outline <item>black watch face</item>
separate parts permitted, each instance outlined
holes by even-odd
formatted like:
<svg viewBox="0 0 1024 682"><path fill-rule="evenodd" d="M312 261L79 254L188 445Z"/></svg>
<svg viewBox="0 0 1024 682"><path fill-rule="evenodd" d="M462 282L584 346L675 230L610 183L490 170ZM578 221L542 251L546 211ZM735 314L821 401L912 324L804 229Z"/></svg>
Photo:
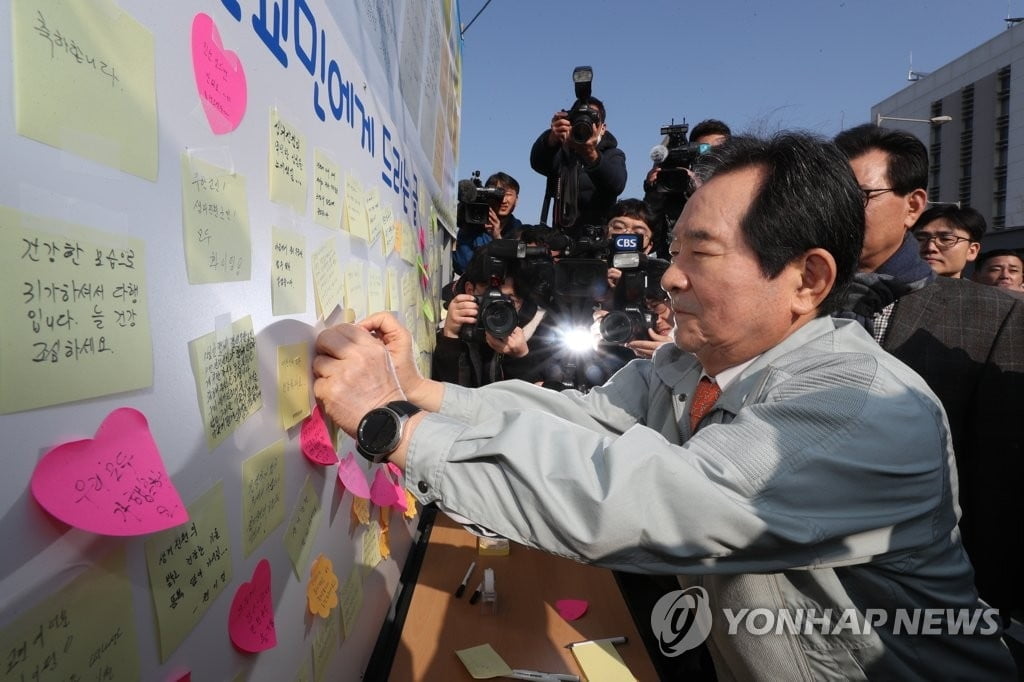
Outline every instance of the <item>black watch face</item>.
<svg viewBox="0 0 1024 682"><path fill-rule="evenodd" d="M394 447L399 427L399 421L395 413L390 410L379 408L368 413L360 424L357 436L358 443L362 449L374 455L387 454L391 452Z"/></svg>

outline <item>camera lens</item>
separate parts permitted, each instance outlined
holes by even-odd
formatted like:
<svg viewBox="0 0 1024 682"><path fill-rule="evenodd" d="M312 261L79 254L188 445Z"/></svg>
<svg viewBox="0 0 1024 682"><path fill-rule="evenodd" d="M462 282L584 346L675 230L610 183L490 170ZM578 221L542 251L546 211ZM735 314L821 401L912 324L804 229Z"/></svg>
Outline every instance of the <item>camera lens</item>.
<svg viewBox="0 0 1024 682"><path fill-rule="evenodd" d="M494 300L489 303L481 313L481 324L486 331L496 338L501 339L507 338L518 324L518 317L515 307L511 302L503 300Z"/></svg>
<svg viewBox="0 0 1024 682"><path fill-rule="evenodd" d="M589 116L580 116L579 120L574 122L571 128L571 137L574 142L580 144L586 143L590 138L594 131L594 125Z"/></svg>
<svg viewBox="0 0 1024 682"><path fill-rule="evenodd" d="M611 311L600 322L600 332L604 341L615 344L623 344L633 339L640 338L643 330L643 319L638 313L631 311Z"/></svg>

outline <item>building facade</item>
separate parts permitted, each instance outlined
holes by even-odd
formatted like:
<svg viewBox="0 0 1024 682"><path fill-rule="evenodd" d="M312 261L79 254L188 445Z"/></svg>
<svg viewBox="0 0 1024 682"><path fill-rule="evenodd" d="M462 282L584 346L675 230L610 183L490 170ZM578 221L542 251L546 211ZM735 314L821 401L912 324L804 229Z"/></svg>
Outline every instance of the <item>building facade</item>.
<svg viewBox="0 0 1024 682"><path fill-rule="evenodd" d="M872 107L872 120L879 120L882 126L903 127L926 141L930 154L929 200L933 202L956 202L973 207L985 216L989 228L981 249L1010 248L1024 251L1024 25L1018 23L957 59L926 75L910 74L912 81L908 86ZM948 115L952 121L942 124L884 120L888 117L927 119Z"/></svg>

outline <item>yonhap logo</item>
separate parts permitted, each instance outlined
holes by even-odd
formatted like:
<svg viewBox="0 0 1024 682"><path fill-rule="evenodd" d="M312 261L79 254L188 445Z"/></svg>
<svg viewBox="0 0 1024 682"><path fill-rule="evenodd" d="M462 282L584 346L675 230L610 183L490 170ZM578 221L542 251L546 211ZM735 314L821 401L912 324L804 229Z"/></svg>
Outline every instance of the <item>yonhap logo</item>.
<svg viewBox="0 0 1024 682"><path fill-rule="evenodd" d="M698 646L708 637L712 624L712 615L707 591L701 587L692 587L687 589L670 592L662 596L655 605L651 614L651 628L657 637L661 653L668 657L677 656Z"/></svg>

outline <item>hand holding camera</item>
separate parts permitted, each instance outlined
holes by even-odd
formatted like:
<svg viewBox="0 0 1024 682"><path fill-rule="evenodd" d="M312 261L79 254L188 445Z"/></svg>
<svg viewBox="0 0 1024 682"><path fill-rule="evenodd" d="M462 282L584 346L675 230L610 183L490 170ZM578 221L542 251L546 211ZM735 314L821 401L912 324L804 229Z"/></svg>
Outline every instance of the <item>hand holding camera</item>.
<svg viewBox="0 0 1024 682"><path fill-rule="evenodd" d="M471 294L458 294L449 302L447 315L444 322L443 335L449 338L460 338L460 330L464 324L472 326L476 324L479 308L477 301L477 297Z"/></svg>

